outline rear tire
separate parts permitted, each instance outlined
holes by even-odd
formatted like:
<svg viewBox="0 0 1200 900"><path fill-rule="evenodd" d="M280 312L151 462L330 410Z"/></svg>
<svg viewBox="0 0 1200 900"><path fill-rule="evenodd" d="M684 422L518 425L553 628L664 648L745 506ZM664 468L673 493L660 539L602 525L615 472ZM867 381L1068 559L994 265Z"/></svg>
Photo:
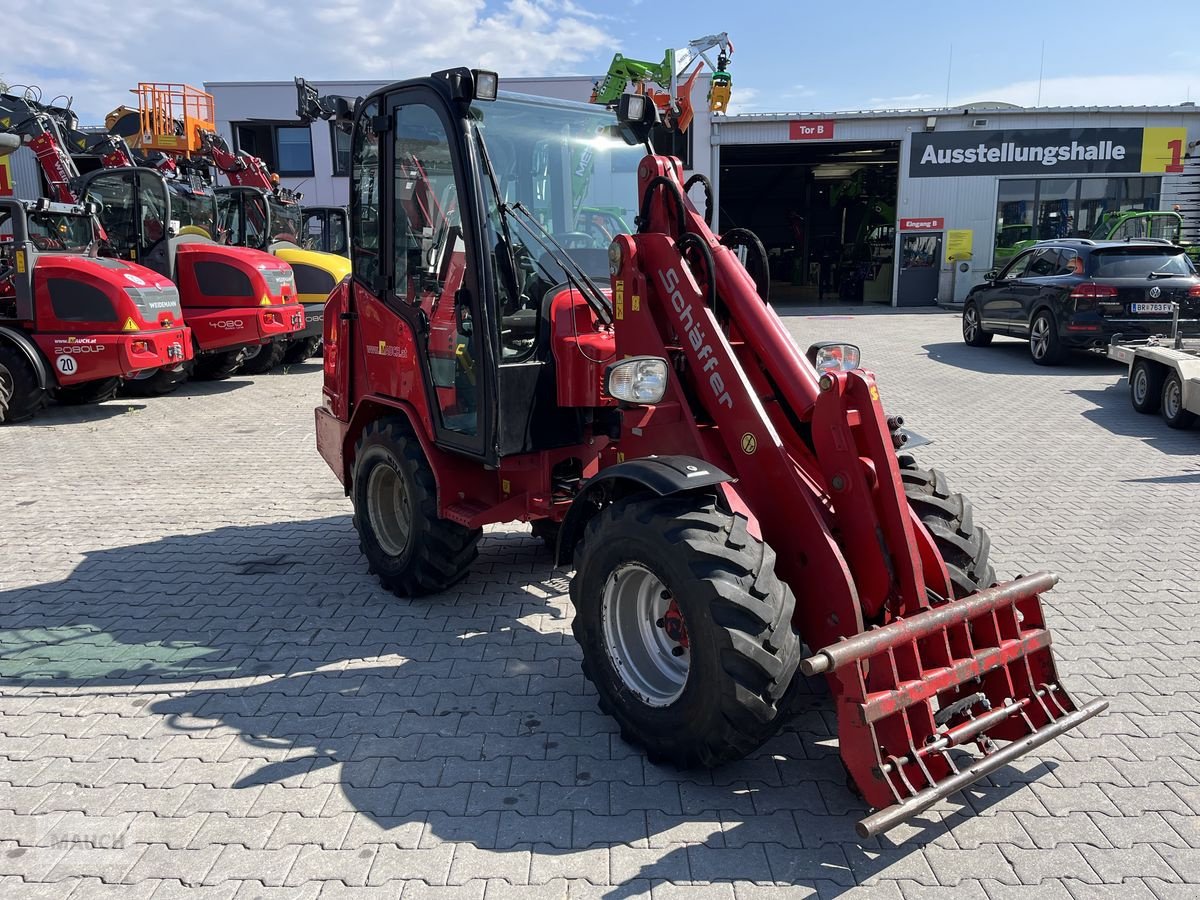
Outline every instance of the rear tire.
<svg viewBox="0 0 1200 900"><path fill-rule="evenodd" d="M1137 360L1131 370L1129 378L1131 401L1133 408L1140 413L1151 414L1158 412L1161 404L1165 371L1161 365L1144 360Z"/></svg>
<svg viewBox="0 0 1200 900"><path fill-rule="evenodd" d="M55 390L54 398L61 405L82 405L99 403L115 398L121 385L121 379L113 377L66 387L59 387Z"/></svg>
<svg viewBox="0 0 1200 900"><path fill-rule="evenodd" d="M0 424L12 424L32 418L47 402L46 392L40 387L36 372L26 355L16 347L7 343L0 343Z"/></svg>
<svg viewBox="0 0 1200 900"><path fill-rule="evenodd" d="M400 597L415 597L444 591L465 576L476 557L481 529L470 529L438 516L436 485L432 471L418 442L404 423L393 419L371 422L357 443L351 493L354 510L354 524L360 536L360 548L383 587Z"/></svg>
<svg viewBox="0 0 1200 900"><path fill-rule="evenodd" d="M145 377L129 379L123 385L121 391L122 395L137 397L151 397L165 395L174 391L187 379L186 367L180 366L175 368L164 367Z"/></svg>
<svg viewBox="0 0 1200 900"><path fill-rule="evenodd" d="M962 333L964 342L968 345L974 347L983 347L991 345L994 335L984 330L982 326L982 322L978 307L974 302L965 304L962 319Z"/></svg>
<svg viewBox="0 0 1200 900"><path fill-rule="evenodd" d="M199 380L209 380L214 381L225 380L238 371L242 363L243 352L241 348L235 350L223 351L199 356L195 359L192 377Z"/></svg>
<svg viewBox="0 0 1200 900"><path fill-rule="evenodd" d="M901 457L901 475L908 501L931 535L947 567L955 592L955 600L996 584L996 575L989 561L991 541L985 529L974 523L971 501L960 493L950 491L944 475L937 469L924 470L917 468L911 457Z"/></svg>
<svg viewBox="0 0 1200 900"><path fill-rule="evenodd" d="M316 354L322 338L317 337L309 337L292 343L287 346L283 356L283 363L290 365L301 364Z"/></svg>
<svg viewBox="0 0 1200 900"><path fill-rule="evenodd" d="M278 365L283 359L286 347L282 341L276 340L269 344L260 346L259 352L241 363L241 373L252 375L258 375L265 374Z"/></svg>
<svg viewBox="0 0 1200 900"><path fill-rule="evenodd" d="M746 532L744 519L719 510L711 497L696 495L662 497L639 494L615 502L590 519L575 555L577 572L570 586L576 613L572 630L583 651L583 674L596 686L601 710L615 717L625 741L645 747L650 760L684 767L713 765L746 756L776 733L785 717L784 697L800 662L800 641L791 623L795 602L791 589L774 575L775 551ZM676 654L683 644L664 623L681 614L688 649Z"/></svg>
<svg viewBox="0 0 1200 900"><path fill-rule="evenodd" d="M1046 366L1056 366L1062 364L1066 357L1066 348L1062 345L1055 319L1049 310L1042 309L1034 316L1030 328L1030 353L1035 364Z"/></svg>
<svg viewBox="0 0 1200 900"><path fill-rule="evenodd" d="M1161 395L1161 410L1163 418L1168 426L1175 429L1188 429L1196 422L1197 416L1183 407L1182 380L1177 372L1172 371L1164 378Z"/></svg>

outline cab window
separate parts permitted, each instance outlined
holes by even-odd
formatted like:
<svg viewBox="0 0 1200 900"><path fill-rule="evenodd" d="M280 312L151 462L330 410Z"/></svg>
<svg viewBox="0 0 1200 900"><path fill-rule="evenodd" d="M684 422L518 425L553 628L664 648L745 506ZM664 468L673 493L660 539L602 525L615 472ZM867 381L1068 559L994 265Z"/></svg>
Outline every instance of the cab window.
<svg viewBox="0 0 1200 900"><path fill-rule="evenodd" d="M379 216L379 165L378 138L372 126L373 120L379 113L379 103L375 101L368 105L358 118L354 132L351 160L352 185L351 190L352 264L355 277L374 287L380 273L379 252L380 231Z"/></svg>

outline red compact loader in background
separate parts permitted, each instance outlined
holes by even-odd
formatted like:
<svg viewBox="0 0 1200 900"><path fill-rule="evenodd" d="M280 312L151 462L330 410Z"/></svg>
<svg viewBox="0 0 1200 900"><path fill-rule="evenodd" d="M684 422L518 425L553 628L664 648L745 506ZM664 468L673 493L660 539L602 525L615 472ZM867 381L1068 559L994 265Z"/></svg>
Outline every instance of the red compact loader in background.
<svg viewBox="0 0 1200 900"><path fill-rule="evenodd" d="M985 532L975 523L970 502L947 488L944 477L895 454L904 437L852 344L817 344L803 354L758 292L733 246L753 247L747 235L717 237L686 197L680 161L640 150L658 116L645 96L624 95L617 110L514 95L497 97L495 73L456 69L381 89L355 105L351 165L352 279L335 289L326 310L323 400L316 412L317 447L351 496L363 553L384 586L403 597L445 590L466 572L485 524L525 519L556 545L559 564L573 562L574 632L601 705L653 759L681 765L711 765L743 756L775 734L787 716L798 672L826 675L837 706L841 757L872 812L859 823L860 835L878 834L1103 710L1105 700L1077 707L1058 679L1039 597L1057 578L1044 572L997 585ZM579 226L580 208L620 209L638 230L605 243ZM570 177L581 146L593 154L582 207Z"/></svg>
<svg viewBox="0 0 1200 900"><path fill-rule="evenodd" d="M74 114L68 109L44 105L30 95L0 94L0 129L21 137L39 160L47 193L65 202L93 201L106 234L105 252L117 258L142 264L171 279L177 286L194 345L193 376L220 380L234 374L247 356L303 330L305 317L296 297L295 279L288 264L264 252L218 244L216 200L211 188L196 178L178 177L169 164L160 169L134 165L137 161L119 134L106 141L93 141L77 130ZM160 394L172 390L185 375L178 367L131 381L128 386L136 394ZM99 158L102 167L82 176L70 151Z"/></svg>
<svg viewBox="0 0 1200 900"><path fill-rule="evenodd" d="M78 205L0 198L0 425L32 418L51 396L61 403L91 403L113 398L123 380L175 369L192 357L190 330L183 325L177 289L169 280L142 266L96 256L95 217L90 209Z"/></svg>

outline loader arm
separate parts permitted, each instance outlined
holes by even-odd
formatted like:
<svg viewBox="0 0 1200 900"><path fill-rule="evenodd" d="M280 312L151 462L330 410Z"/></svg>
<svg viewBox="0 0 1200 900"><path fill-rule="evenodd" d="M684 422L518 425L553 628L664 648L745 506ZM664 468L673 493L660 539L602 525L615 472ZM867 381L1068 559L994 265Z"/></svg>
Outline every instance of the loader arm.
<svg viewBox="0 0 1200 900"><path fill-rule="evenodd" d="M20 136L34 153L43 172L49 194L56 202L73 203L79 201L73 186L81 174L71 157L59 114L73 115L67 110L46 106L30 98L9 94L0 94L0 130Z"/></svg>
<svg viewBox="0 0 1200 900"><path fill-rule="evenodd" d="M777 556L776 569L796 594L795 626L815 654L801 665L807 674L827 674L837 707L842 761L868 803L879 810L859 823L862 835L877 834L1106 708L1105 700L1076 708L1057 677L1038 596L1058 580L1051 575L1030 576L958 599L936 541L909 504L892 434L873 375L863 370L816 370L796 348L777 314L760 299L751 278L732 251L718 240L684 195L681 165L676 159L649 155L638 172L642 201L639 234L619 237L610 256L618 314L625 296L646 313L625 316L616 326L617 356L661 356L681 382L671 399L689 408L714 461L737 479L732 490ZM622 435L620 448L649 454L672 441L648 416L635 442ZM984 759L965 763L956 752L972 742ZM1012 742L999 750L995 739Z"/></svg>

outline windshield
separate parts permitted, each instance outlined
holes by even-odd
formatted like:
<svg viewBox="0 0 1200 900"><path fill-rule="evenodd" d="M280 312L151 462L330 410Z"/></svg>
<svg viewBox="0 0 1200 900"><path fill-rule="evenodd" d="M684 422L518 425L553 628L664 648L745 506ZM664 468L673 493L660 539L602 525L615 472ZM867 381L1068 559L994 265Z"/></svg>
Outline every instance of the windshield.
<svg viewBox="0 0 1200 900"><path fill-rule="evenodd" d="M79 215L66 215L58 213L28 211L26 223L29 239L40 252L52 252L86 253L93 240L93 224L90 217ZM7 214L0 217L0 231L6 230L7 222Z"/></svg>
<svg viewBox="0 0 1200 900"><path fill-rule="evenodd" d="M193 186L179 182L166 182L171 196L171 218L177 225L176 235L192 235L215 240L214 225L217 217L215 198L209 187Z"/></svg>
<svg viewBox="0 0 1200 900"><path fill-rule="evenodd" d="M1113 250L1105 250L1094 252L1091 257L1091 276L1099 278L1120 278L1125 277L1146 278L1153 272L1188 276L1196 273L1186 254L1182 250L1175 252L1153 248L1118 248Z"/></svg>
<svg viewBox="0 0 1200 900"><path fill-rule="evenodd" d="M272 242L283 241L297 244L301 243L301 223L302 215L300 207L295 204L285 204L272 195L268 199L270 207L271 219L270 238Z"/></svg>
<svg viewBox="0 0 1200 900"><path fill-rule="evenodd" d="M637 212L637 168L645 149L628 145L615 134L615 116L603 107L508 95L489 103L474 104L472 114L495 171L502 203L522 203L586 271L607 279L607 249L616 235L630 232ZM536 243L514 233L514 241L536 254Z"/></svg>

